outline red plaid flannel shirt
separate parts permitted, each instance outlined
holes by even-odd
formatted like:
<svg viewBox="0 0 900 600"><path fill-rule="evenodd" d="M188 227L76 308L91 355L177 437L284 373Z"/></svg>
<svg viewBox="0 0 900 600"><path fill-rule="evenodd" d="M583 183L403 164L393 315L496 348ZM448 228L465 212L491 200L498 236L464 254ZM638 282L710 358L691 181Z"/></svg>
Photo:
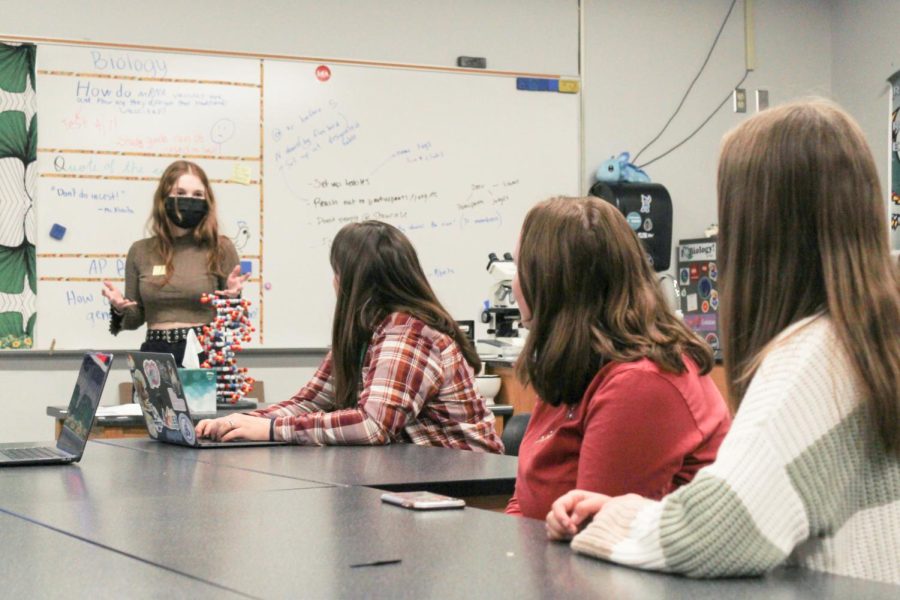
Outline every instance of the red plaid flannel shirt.
<svg viewBox="0 0 900 600"><path fill-rule="evenodd" d="M275 438L305 445L377 445L401 442L498 453L502 453L503 446L495 429L495 419L477 390L473 371L457 345L450 337L427 326L421 321L404 313L392 313L376 328L363 360L361 390L356 408L336 409L330 351L311 380L291 400L249 414L275 419Z"/></svg>

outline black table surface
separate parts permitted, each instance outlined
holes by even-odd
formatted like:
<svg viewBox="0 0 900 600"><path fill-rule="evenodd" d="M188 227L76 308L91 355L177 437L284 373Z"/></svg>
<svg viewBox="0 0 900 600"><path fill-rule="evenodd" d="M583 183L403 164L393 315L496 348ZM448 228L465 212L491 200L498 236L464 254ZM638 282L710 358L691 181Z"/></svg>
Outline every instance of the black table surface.
<svg viewBox="0 0 900 600"><path fill-rule="evenodd" d="M542 522L474 509L415 512L381 502L378 490L359 487L329 487L292 490L198 495L189 502L164 502L152 497L123 498L108 496L64 503L35 501L9 507L9 512L123 554L133 556L164 569L254 597L271 598L301 597L318 598L374 597L397 598L689 598L693 599L852 598L897 598L898 587L792 569L781 570L766 578L702 581L636 571L579 556L564 544L547 542Z"/></svg>
<svg viewBox="0 0 900 600"><path fill-rule="evenodd" d="M56 501L70 501L117 496L123 498L206 495L232 492L236 490L251 491L280 490L323 486L322 482L311 482L296 478L273 477L249 470L180 459L177 455L154 454L96 443L88 442L81 462L65 465L5 466L0 469L0 510L10 504L25 503L39 499L43 502ZM242 452L243 448L225 449L228 452Z"/></svg>
<svg viewBox="0 0 900 600"><path fill-rule="evenodd" d="M216 584L202 581L171 571L163 569L139 559L83 541L64 533L0 512L0 531L2 535L0 546L0 581L2 585L2 596L6 598L85 598L89 596L115 598L195 598L202 597L241 598L245 596L230 591Z"/></svg>
<svg viewBox="0 0 900 600"><path fill-rule="evenodd" d="M195 449L161 443L142 438L116 438L93 441L93 443L111 445L166 456L243 469L274 475L337 485L357 485L390 490L414 490L423 489L455 496L475 496L513 494L517 469L517 457L409 444L381 446L324 447L288 446L211 449Z"/></svg>

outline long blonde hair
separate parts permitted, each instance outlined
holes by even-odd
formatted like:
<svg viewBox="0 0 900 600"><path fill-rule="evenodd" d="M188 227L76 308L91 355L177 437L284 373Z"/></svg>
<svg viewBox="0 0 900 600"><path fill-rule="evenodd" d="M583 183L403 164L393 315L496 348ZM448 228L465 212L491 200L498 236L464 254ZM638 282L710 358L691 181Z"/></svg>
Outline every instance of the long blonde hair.
<svg viewBox="0 0 900 600"><path fill-rule="evenodd" d="M880 436L889 450L900 450L900 295L896 268L890 256L885 210L873 157L857 124L837 106L823 99L789 104L760 113L730 132L724 140L718 171L718 203L721 244L722 314L723 348L733 409L738 407L769 343L788 326L814 314L828 314L865 394Z"/></svg>

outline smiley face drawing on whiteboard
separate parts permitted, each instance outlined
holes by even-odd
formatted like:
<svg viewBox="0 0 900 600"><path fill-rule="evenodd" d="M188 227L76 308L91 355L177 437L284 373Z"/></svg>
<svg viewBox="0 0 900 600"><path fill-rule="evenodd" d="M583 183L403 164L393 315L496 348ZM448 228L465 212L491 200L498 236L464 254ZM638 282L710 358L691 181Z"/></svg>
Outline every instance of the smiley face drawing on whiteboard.
<svg viewBox="0 0 900 600"><path fill-rule="evenodd" d="M212 126L210 133L210 140L214 143L220 145L226 142L232 138L235 132L235 122L227 118L223 118L216 121Z"/></svg>

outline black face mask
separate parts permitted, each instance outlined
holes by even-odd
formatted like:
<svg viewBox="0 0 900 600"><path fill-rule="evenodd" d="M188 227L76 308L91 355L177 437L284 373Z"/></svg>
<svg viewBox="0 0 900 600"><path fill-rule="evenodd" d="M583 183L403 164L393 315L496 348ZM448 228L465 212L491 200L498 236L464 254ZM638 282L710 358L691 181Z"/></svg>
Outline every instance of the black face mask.
<svg viewBox="0 0 900 600"><path fill-rule="evenodd" d="M204 199L184 196L172 196L165 199L165 204L166 214L173 224L184 229L194 229L203 219L207 215L209 208L208 202Z"/></svg>

